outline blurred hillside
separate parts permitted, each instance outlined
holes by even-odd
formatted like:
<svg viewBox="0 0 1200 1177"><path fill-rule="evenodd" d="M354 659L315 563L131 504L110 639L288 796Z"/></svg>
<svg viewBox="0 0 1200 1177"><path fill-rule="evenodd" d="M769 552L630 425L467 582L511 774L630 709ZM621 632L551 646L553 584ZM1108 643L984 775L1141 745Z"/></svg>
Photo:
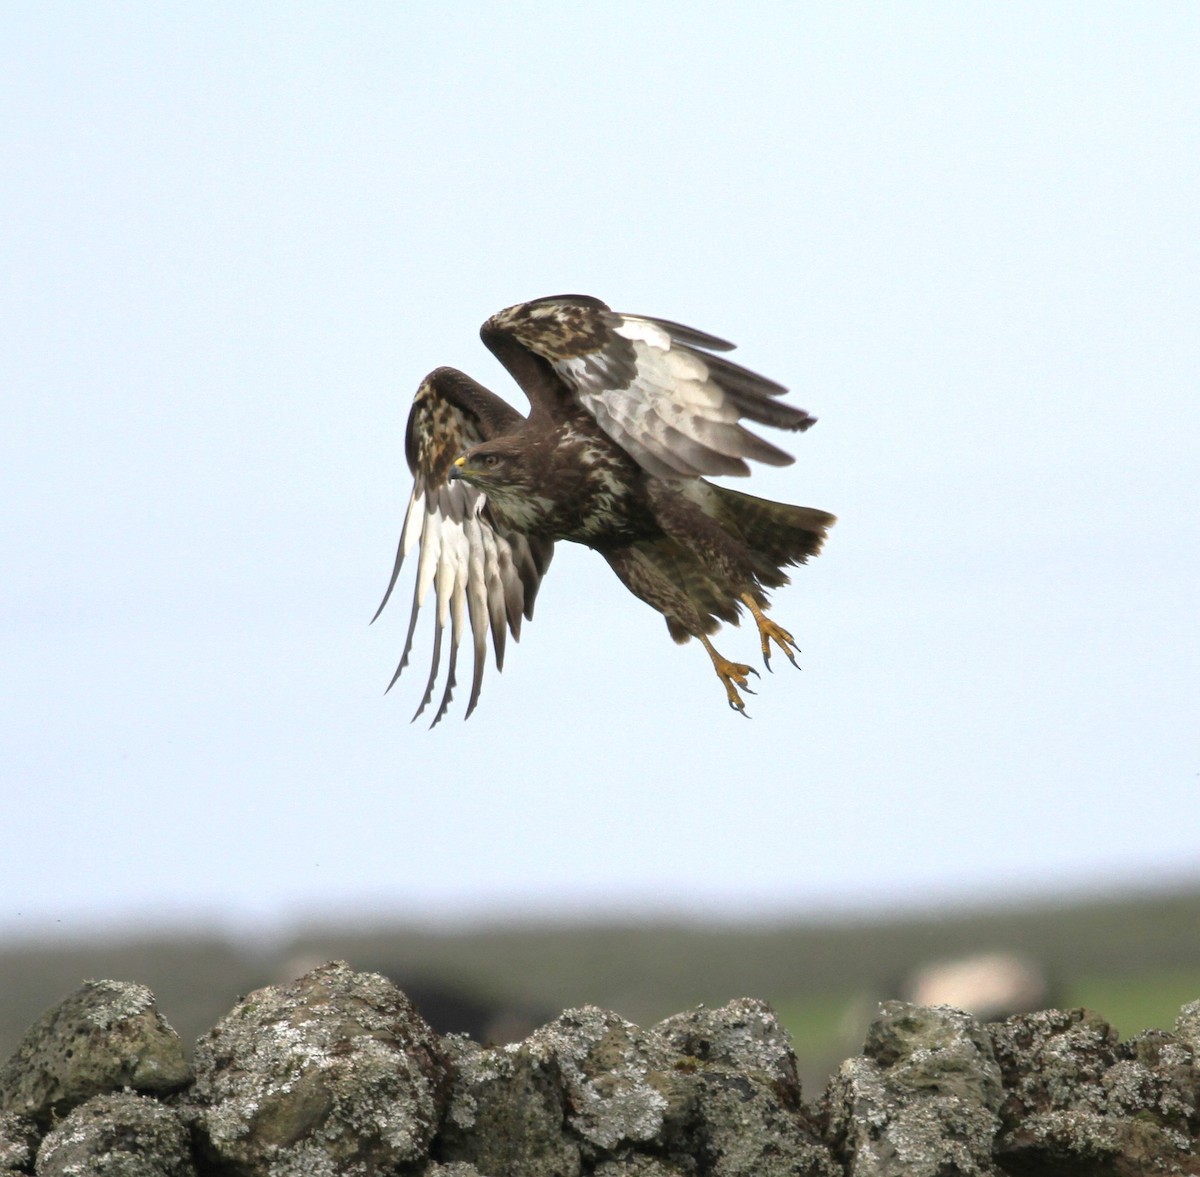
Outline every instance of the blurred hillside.
<svg viewBox="0 0 1200 1177"><path fill-rule="evenodd" d="M983 953L1009 952L1036 963L1046 980L1045 1005L1094 1007L1126 1036L1153 1025L1168 1027L1182 1002L1200 997L1200 889L1167 894L845 921L763 925L635 924L504 924L441 933L383 924L350 929L324 924L301 926L269 947L214 935L146 935L43 947L29 942L0 947L0 1059L12 1052L25 1029L42 1011L87 978L137 980L154 990L161 1010L189 1044L229 1009L238 996L267 983L289 980L323 959L345 959L356 969L384 972L406 989L436 1028L499 1041L514 1039L566 1007L592 1002L644 1025L698 1004L719 1005L740 995L765 998L775 1006L793 1035L805 1078L812 1085L847 1052L855 1052L875 1001L903 994L906 979L924 964Z"/></svg>

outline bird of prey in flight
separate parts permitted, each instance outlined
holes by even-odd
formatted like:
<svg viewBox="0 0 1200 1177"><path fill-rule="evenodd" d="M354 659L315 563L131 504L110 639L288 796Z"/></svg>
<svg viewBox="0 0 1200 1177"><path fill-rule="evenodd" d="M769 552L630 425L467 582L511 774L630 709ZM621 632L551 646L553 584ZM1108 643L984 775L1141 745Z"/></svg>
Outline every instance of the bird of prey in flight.
<svg viewBox="0 0 1200 1177"><path fill-rule="evenodd" d="M616 313L594 297L570 295L541 298L502 310L483 323L481 338L529 398L527 417L462 372L443 366L426 376L417 391L407 423L405 451L414 482L392 575L376 617L390 598L405 557L418 548L416 582L405 648L389 689L408 663L419 612L432 591L436 600L432 667L416 719L433 699L447 626L450 630L448 677L432 724L443 718L453 695L458 649L470 633L474 659L468 718L479 699L490 633L497 668L502 669L507 632L518 639L558 540L579 542L597 551L631 592L662 614L676 643L696 637L710 657L730 706L742 714L751 667L725 659L708 636L747 609L757 625L766 666L774 644L794 665L797 646L791 634L766 615L768 591L789 582L783 569L818 553L834 516L823 511L765 500L713 484L705 476L748 475L747 459L783 466L794 459L744 427L742 421L795 431L808 430L816 418L777 399L786 389L725 359L732 343L667 320Z"/></svg>

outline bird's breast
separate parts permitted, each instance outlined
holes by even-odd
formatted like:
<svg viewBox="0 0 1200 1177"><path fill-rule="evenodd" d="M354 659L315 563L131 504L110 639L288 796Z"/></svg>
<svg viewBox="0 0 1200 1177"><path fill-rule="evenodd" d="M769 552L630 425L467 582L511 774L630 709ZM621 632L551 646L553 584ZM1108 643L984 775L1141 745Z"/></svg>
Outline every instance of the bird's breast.
<svg viewBox="0 0 1200 1177"><path fill-rule="evenodd" d="M644 491L644 476L636 463L606 439L565 427L558 434L555 445L527 470L531 477L519 494L495 500L495 507L509 525L526 533L598 546L629 542L652 533L656 526Z"/></svg>

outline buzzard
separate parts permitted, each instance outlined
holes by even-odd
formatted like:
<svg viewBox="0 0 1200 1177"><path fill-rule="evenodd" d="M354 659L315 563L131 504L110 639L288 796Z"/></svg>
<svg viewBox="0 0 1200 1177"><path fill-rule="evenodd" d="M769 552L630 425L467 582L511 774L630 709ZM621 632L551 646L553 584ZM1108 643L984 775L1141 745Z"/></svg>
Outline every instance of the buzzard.
<svg viewBox="0 0 1200 1177"><path fill-rule="evenodd" d="M763 500L708 482L704 476L748 474L747 458L779 466L794 459L741 425L742 420L803 432L816 418L777 399L786 389L723 358L734 344L671 321L617 313L592 296L546 297L504 309L482 325L481 338L527 395L532 408L527 418L461 371L441 366L420 384L407 422L405 450L414 482L392 575L376 618L389 600L406 554L419 547L413 604L404 651L388 690L408 663L419 612L432 589L436 600L432 668L415 720L432 701L446 628L451 630L447 681L431 726L445 715L456 684L456 656L469 626L475 652L467 718L478 703L490 634L497 669L502 669L507 632L519 639L522 618L529 618L556 541L571 540L597 550L630 591L662 614L676 643L694 637L706 648L730 706L745 715L742 696L753 668L721 657L707 636L747 608L757 625L768 670L773 643L794 664L798 649L792 635L765 615L769 590L789 582L783 569L817 554L834 516L819 510Z"/></svg>

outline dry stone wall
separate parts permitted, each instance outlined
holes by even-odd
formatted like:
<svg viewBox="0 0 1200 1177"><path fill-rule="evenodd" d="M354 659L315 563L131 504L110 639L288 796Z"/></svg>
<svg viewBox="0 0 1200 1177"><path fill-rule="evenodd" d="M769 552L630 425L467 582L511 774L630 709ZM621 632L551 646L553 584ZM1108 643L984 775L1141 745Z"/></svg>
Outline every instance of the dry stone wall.
<svg viewBox="0 0 1200 1177"><path fill-rule="evenodd" d="M791 1045L769 1006L749 998L679 1014L645 1030L594 1006L568 1011L518 1044L489 1049L460 1036L436 1036L391 981L334 961L291 983L252 992L198 1042L192 1064L144 985L91 981L43 1016L0 1072L0 1172L56 1177L889 1177L1140 1177L1200 1173L1199 1071L1200 1001L1185 1006L1172 1032L1152 1032L1123 1043L1101 1018L1082 1010L1046 1011L984 1026L958 1010L890 1002L881 1006L860 1056L846 1061L817 1100L804 1102Z"/></svg>

